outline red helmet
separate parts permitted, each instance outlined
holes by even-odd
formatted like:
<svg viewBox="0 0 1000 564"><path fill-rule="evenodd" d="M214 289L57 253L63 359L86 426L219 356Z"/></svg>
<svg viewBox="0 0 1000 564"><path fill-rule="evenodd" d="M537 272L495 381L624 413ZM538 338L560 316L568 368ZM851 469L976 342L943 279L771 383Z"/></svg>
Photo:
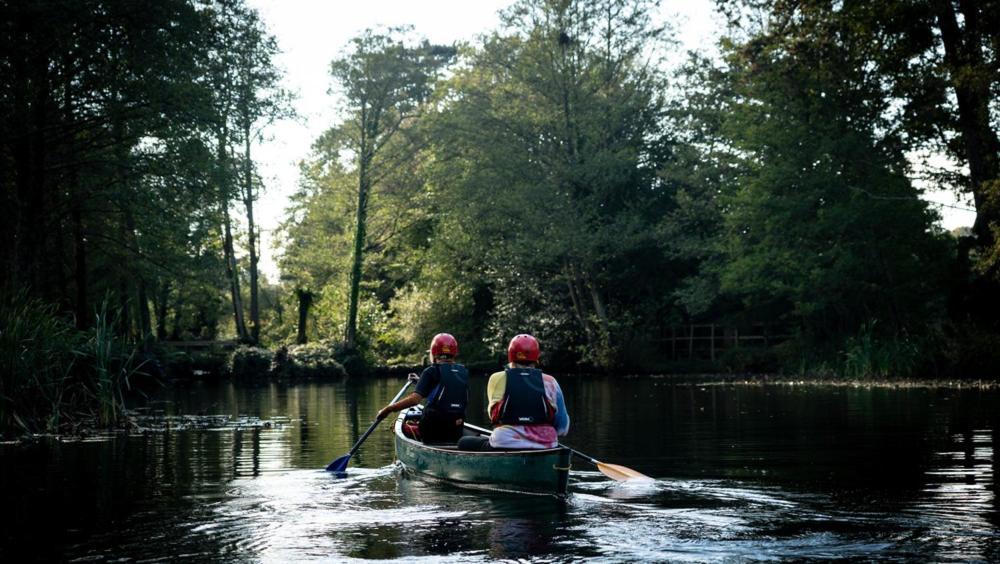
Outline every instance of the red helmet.
<svg viewBox="0 0 1000 564"><path fill-rule="evenodd" d="M457 341L452 335L445 333L441 333L434 336L432 339L430 347L430 351L433 356L446 355L453 357L457 356L458 352L458 345Z"/></svg>
<svg viewBox="0 0 1000 564"><path fill-rule="evenodd" d="M514 363L537 362L540 354L540 348L538 342L533 336L526 334L520 334L511 339L508 348L508 361Z"/></svg>

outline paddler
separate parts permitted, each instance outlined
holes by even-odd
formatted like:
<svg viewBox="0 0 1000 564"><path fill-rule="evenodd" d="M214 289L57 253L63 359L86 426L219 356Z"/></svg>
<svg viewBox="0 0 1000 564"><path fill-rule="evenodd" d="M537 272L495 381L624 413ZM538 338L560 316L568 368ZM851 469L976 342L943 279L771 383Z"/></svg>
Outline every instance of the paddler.
<svg viewBox="0 0 1000 564"><path fill-rule="evenodd" d="M468 371L463 365L456 363L455 359L458 353L458 342L452 335L447 333L441 333L433 336L429 350L432 364L423 370L419 378L415 391L404 398L381 409L377 416L380 420L392 413L418 404L427 399L419 424L419 435L422 442L430 444L455 443L462 435L466 408L468 401Z"/></svg>
<svg viewBox="0 0 1000 564"><path fill-rule="evenodd" d="M459 449L476 451L500 449L538 449L553 448L558 445L558 436L564 436L568 431L570 422L561 388L555 378L537 368L540 352L539 343L532 335L520 334L511 339L508 348L508 364L505 370L492 374L487 385L488 413L494 428L490 437L463 437L459 442Z"/></svg>

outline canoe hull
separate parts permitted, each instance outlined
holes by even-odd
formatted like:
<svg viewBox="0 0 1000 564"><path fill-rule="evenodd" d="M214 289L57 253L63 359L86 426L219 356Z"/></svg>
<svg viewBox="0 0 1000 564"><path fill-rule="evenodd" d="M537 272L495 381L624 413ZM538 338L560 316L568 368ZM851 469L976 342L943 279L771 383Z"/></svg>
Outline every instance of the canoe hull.
<svg viewBox="0 0 1000 564"><path fill-rule="evenodd" d="M460 451L451 448L426 445L402 435L402 416L395 424L395 446L397 459L409 470L449 481L488 486L500 489L558 495L566 495L571 452L563 448L536 450L480 452Z"/></svg>

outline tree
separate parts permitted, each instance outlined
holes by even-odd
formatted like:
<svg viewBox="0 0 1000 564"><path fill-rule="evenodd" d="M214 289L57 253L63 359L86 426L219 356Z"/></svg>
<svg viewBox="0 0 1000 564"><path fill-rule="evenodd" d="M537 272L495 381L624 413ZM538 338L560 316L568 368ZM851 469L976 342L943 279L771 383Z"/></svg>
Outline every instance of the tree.
<svg viewBox="0 0 1000 564"><path fill-rule="evenodd" d="M894 101L884 107L887 127L898 133L898 140L911 155L922 157L919 169L909 172L942 187L971 195L977 211L972 238L961 241L960 262L975 267L965 274L969 282L959 290L964 305L954 314L972 317L994 327L1000 316L1000 277L1000 195L1000 144L997 131L1000 112L1000 43L1000 4L994 0L981 1L951 0L829 3L820 1L767 3L740 0L718 2L736 24L753 33L760 29L784 30L790 26L805 25L819 17L874 48L852 63L866 66L872 86L877 86L885 99ZM935 163L948 156L950 162L943 168Z"/></svg>
<svg viewBox="0 0 1000 564"><path fill-rule="evenodd" d="M657 300L669 278L653 274L673 270L649 228L671 204L667 191L656 175L667 151L668 135L663 129L665 79L657 67L664 30L651 22L652 1L612 0L599 2L518 2L503 14L503 30L487 38L481 47L467 53L468 64L457 72L441 112L437 160L448 201L462 203L453 210L471 245L457 251L475 270L467 275L484 278L493 295L491 342L497 347L513 331L533 330L558 348L582 347L586 360L603 367L620 361L620 342L641 346L642 334L650 334L669 303ZM449 220L443 230L457 227Z"/></svg>
<svg viewBox="0 0 1000 564"><path fill-rule="evenodd" d="M254 218L255 186L262 184L255 174L251 152L252 143L260 138L262 128L275 120L292 115L289 104L290 96L280 87L281 73L276 69L273 59L278 52L276 40L267 34L255 11L248 11L238 23L235 32L237 39L231 47L236 52L234 79L235 100L233 110L234 125L243 140L240 184L241 196L246 212L248 241L250 292L250 340L257 344L260 339L259 279L258 270L258 230Z"/></svg>
<svg viewBox="0 0 1000 564"><path fill-rule="evenodd" d="M331 63L331 73L340 86L344 99L346 119L331 133L343 150L349 152L354 163L357 177L357 200L348 303L348 311L344 337L345 344L350 348L356 347L358 307L368 221L367 216L371 191L392 169L413 155L415 147L406 141L406 131L429 96L435 75L452 53L451 49L434 47L425 42L411 47L400 37L406 29L390 29L385 34L368 30L352 41L350 53Z"/></svg>
<svg viewBox="0 0 1000 564"><path fill-rule="evenodd" d="M708 119L720 125L730 154L738 157L738 172L722 190L723 262L717 266L722 291L741 298L750 315L763 320L783 319L797 328L806 342L816 347L840 343L866 325L896 336L918 333L927 321L940 315L940 292L948 249L943 238L933 233L933 216L907 177L909 167L898 130L889 122L891 99L884 97L881 83L869 75L873 45L858 37L827 11L803 5L793 18L782 20L782 25L757 29L743 40L731 39L726 43L724 72L716 74L718 91L731 93Z"/></svg>

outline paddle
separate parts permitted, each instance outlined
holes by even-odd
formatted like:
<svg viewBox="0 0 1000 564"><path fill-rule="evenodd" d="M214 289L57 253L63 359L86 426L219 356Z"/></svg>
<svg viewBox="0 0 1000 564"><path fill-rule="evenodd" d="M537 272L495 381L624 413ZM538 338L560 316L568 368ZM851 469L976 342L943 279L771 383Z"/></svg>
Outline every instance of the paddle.
<svg viewBox="0 0 1000 564"><path fill-rule="evenodd" d="M373 431L377 425L381 422L382 418L377 418L362 436L358 440L347 454L334 460L326 468L327 471L342 473L346 470L350 459L355 453L361 445ZM403 387L389 403L394 403L401 398L413 381L409 378Z"/></svg>
<svg viewBox="0 0 1000 564"><path fill-rule="evenodd" d="M641 480L646 481L652 481L653 479L639 472L624 466L602 462L596 459L560 443L559 446L568 450L573 454L595 465L601 473L610 478L617 481ZM465 422L464 427L482 435L490 435L491 431Z"/></svg>

